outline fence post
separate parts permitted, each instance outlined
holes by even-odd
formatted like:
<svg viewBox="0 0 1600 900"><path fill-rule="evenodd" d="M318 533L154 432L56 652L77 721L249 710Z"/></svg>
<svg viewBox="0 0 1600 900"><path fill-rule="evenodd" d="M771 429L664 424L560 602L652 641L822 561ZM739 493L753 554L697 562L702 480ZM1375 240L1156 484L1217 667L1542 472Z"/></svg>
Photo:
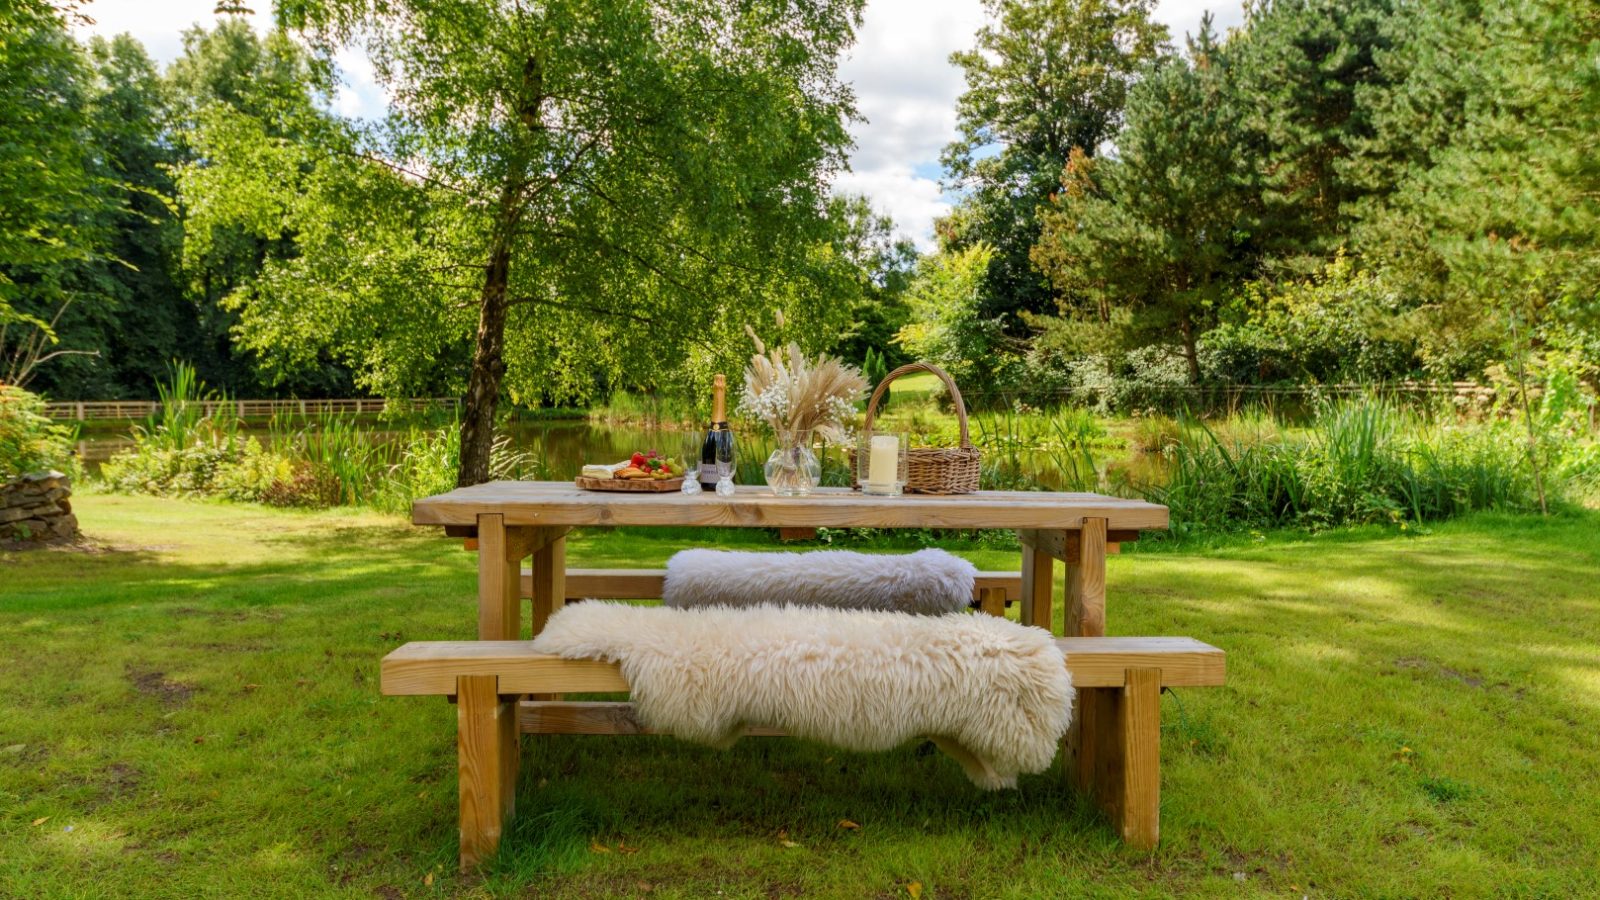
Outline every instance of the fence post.
<svg viewBox="0 0 1600 900"><path fill-rule="evenodd" d="M76 404L76 417L78 421L85 421L85 404L81 401Z"/></svg>

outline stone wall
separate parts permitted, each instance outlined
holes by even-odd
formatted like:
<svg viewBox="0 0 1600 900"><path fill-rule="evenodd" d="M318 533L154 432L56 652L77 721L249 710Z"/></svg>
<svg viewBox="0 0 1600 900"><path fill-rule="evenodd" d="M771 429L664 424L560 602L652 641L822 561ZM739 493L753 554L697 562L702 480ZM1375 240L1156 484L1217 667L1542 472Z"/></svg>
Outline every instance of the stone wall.
<svg viewBox="0 0 1600 900"><path fill-rule="evenodd" d="M71 482L69 477L58 471L28 473L0 486L0 540L48 540L71 539L79 535L77 518L71 511Z"/></svg>

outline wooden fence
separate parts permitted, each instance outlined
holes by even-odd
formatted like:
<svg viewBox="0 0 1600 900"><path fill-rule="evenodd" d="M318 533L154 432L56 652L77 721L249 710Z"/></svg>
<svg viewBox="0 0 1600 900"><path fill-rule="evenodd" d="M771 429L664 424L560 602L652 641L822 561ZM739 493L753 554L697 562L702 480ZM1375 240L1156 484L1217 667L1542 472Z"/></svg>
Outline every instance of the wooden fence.
<svg viewBox="0 0 1600 900"><path fill-rule="evenodd" d="M210 416L225 407L240 417L266 418L282 413L313 415L326 413L375 414L391 411L420 411L458 408L460 398L415 398L405 399L357 398L353 399L305 399L249 400L220 399L189 401ZM53 402L45 404L45 414L53 419L82 421L141 420L159 412L162 405L157 401L83 401Z"/></svg>

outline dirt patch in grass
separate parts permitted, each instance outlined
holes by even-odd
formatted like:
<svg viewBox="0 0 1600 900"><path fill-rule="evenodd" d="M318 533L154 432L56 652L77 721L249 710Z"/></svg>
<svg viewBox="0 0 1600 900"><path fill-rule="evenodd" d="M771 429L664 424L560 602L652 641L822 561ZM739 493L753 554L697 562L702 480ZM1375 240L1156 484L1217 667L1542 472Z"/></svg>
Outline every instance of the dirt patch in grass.
<svg viewBox="0 0 1600 900"><path fill-rule="evenodd" d="M179 708L187 704L197 689L194 685L166 678L163 671L130 667L126 671L126 678L141 695L157 697L165 708Z"/></svg>

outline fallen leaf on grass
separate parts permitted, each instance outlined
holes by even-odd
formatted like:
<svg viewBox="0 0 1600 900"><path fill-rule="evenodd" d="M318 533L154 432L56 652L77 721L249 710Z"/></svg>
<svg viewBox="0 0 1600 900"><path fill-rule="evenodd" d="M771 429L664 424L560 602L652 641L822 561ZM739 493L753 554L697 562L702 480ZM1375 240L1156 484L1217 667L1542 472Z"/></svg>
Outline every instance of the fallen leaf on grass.
<svg viewBox="0 0 1600 900"><path fill-rule="evenodd" d="M431 871L425 875L423 880L424 886L432 886L434 879L434 875Z"/></svg>
<svg viewBox="0 0 1600 900"><path fill-rule="evenodd" d="M838 823L837 827L848 830L859 830L861 826L856 822L846 819L841 819Z"/></svg>
<svg viewBox="0 0 1600 900"><path fill-rule="evenodd" d="M633 854L639 852L639 848L635 846L629 846L624 842L619 841L617 849L621 854Z"/></svg>
<svg viewBox="0 0 1600 900"><path fill-rule="evenodd" d="M35 827L39 826L46 822L51 817L45 816L36 819L32 821L31 825Z"/></svg>
<svg viewBox="0 0 1600 900"><path fill-rule="evenodd" d="M920 900L923 888L920 882L912 881L905 886L908 894L912 900Z"/></svg>
<svg viewBox="0 0 1600 900"><path fill-rule="evenodd" d="M609 853L611 852L610 848L598 842L591 841L590 852L599 853Z"/></svg>
<svg viewBox="0 0 1600 900"><path fill-rule="evenodd" d="M779 842L782 847L792 849L801 847L800 844L791 840L781 839Z"/></svg>

